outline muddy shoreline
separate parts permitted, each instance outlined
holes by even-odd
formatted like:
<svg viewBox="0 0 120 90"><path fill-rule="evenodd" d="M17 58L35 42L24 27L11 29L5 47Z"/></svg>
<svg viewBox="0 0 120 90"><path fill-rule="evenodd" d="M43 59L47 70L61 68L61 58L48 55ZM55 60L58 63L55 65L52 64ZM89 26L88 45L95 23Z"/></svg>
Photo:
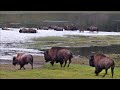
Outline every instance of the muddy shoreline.
<svg viewBox="0 0 120 90"><path fill-rule="evenodd" d="M12 60L4 59L0 59L0 69L3 70L14 70L19 69L20 66L19 65L13 66L12 64ZM42 56L33 56L34 59L33 68L40 68L45 64L44 57ZM26 64L28 65L25 65L26 70L27 69L31 69L31 65L30 64Z"/></svg>
<svg viewBox="0 0 120 90"><path fill-rule="evenodd" d="M17 70L21 67L19 65L13 66L12 64L12 60L6 60L8 59L4 60L0 59L0 64L1 62L0 66L0 70ZM46 65L45 59L44 61L44 56L33 56L34 59L33 68L42 68L45 63ZM77 64L81 64L88 65L88 59L84 57L74 56L74 58L72 58L72 62L70 63ZM30 64L26 64L28 65L25 65L25 67L27 70L31 69L31 65ZM50 62L46 62L49 63L50 65ZM57 64L56 62L55 64ZM3 64L2 65L2 63L3 63Z"/></svg>

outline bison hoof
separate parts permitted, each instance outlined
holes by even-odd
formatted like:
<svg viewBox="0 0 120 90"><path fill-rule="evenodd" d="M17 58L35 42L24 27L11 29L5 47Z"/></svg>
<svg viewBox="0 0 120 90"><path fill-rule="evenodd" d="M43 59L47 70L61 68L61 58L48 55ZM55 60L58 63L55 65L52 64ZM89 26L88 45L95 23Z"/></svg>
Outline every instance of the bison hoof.
<svg viewBox="0 0 120 90"><path fill-rule="evenodd" d="M101 76L104 77L105 77L105 75Z"/></svg>

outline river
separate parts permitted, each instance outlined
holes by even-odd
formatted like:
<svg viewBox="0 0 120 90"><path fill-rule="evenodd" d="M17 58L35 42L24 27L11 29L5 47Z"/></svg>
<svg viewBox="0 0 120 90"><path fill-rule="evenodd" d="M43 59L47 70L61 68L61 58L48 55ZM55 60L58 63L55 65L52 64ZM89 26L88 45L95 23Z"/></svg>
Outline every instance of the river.
<svg viewBox="0 0 120 90"><path fill-rule="evenodd" d="M54 36L61 36L61 37L65 35L78 35L89 36L104 35L120 35L120 32L103 32L95 33L91 33L87 31L83 32L85 33L81 33L78 31L62 31L46 30L37 30L37 33L19 33L20 28L10 28L10 30L2 30L0 27L0 60L4 61L2 60L12 60L12 57L16 55L16 53L20 52L29 53L33 55L44 55L41 53L43 52L36 49L31 49L24 45L27 43L35 43L30 39L32 38L39 37ZM82 54L80 53L76 53L76 52L80 52L76 50L80 50L78 49L72 48L77 51L75 51L75 55L76 54ZM0 63L2 62L0 61Z"/></svg>

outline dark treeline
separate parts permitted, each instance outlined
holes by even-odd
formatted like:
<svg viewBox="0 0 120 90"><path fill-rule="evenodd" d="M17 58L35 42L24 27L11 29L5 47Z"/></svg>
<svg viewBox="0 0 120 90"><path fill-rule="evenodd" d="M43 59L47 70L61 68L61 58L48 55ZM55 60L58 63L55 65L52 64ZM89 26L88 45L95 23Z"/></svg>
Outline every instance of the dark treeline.
<svg viewBox="0 0 120 90"><path fill-rule="evenodd" d="M99 30L102 31L120 31L120 12L118 11L114 12L116 11L85 11L73 12L75 11L68 12L70 11L62 12L58 12L60 11L54 12L56 11L52 12L48 11L45 12L33 11L34 12L30 11L23 12L17 11L0 11L0 27L37 27L46 26L55 25L59 26L70 25L74 25L80 28L82 28L86 29L88 27L93 25L99 27Z"/></svg>

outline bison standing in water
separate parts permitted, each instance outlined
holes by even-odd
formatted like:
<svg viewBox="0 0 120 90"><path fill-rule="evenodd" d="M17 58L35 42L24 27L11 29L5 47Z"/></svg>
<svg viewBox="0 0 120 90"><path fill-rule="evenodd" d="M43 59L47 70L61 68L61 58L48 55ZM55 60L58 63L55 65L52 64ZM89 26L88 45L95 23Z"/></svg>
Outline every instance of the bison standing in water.
<svg viewBox="0 0 120 90"><path fill-rule="evenodd" d="M111 69L112 77L113 79L114 69L115 65L114 61L110 58L106 56L103 54L94 54L96 55L92 55L89 60L89 65L93 67L95 67L95 74L98 75L104 68L105 70L105 75L104 73L103 78L107 73L107 71L110 67Z"/></svg>
<svg viewBox="0 0 120 90"><path fill-rule="evenodd" d="M37 33L37 30L31 28L27 29L25 28L23 28L19 30L19 33Z"/></svg>
<svg viewBox="0 0 120 90"><path fill-rule="evenodd" d="M20 71L22 67L23 68L24 68L25 70L24 65L30 63L31 65L32 70L33 68L33 56L29 54L22 53L18 53L20 54L17 54L16 58L14 55L13 60L13 65L17 65L16 64L20 65Z"/></svg>
<svg viewBox="0 0 120 90"><path fill-rule="evenodd" d="M60 47L52 47L52 48L44 52L44 57L46 62L50 61L50 62L52 65L53 67L55 60L57 64L59 61L62 68L62 66L65 61L64 68L66 66L67 60L69 60L68 67L69 67L70 62L71 64L71 59L73 56L71 51L66 48Z"/></svg>
<svg viewBox="0 0 120 90"><path fill-rule="evenodd" d="M96 32L100 31L99 30L98 27L92 26L91 26L86 29L91 32L97 31Z"/></svg>

